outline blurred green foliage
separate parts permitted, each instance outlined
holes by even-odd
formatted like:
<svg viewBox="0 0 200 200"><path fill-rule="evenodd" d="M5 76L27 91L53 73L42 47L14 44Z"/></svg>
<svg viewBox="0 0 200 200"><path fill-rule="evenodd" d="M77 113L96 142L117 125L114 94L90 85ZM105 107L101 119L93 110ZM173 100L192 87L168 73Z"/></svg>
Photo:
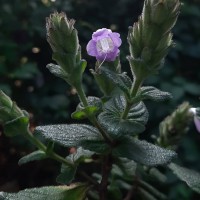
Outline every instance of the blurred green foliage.
<svg viewBox="0 0 200 200"><path fill-rule="evenodd" d="M70 113L74 111L75 107L78 102L74 89L69 86L63 81L53 76L45 67L48 63L52 62L51 57L51 49L46 41L45 18L51 13L56 10L66 12L69 17L77 20L76 27L79 32L80 43L82 47L83 57L88 60L88 67L84 79L85 92L89 95L98 96L97 87L93 82L93 78L90 74L88 69L94 66L95 60L87 55L85 49L87 43L91 37L92 32L103 27L109 28L120 33L123 43L121 50L121 59L123 70L128 71L128 63L125 56L128 55L128 46L126 40L128 27L137 21L142 9L143 1L137 0L73 0L33 0L29 1L23 0L1 0L0 15L0 88L14 99L20 107L24 108L33 114L32 120L33 126L41 124L62 123L71 121ZM162 90L171 92L175 98L168 103L159 104L149 103L148 107L150 114L150 120L147 128L148 132L142 137L149 138L149 131L158 134L158 123L174 110L178 105L184 101L188 101L195 106L199 108L200 86L200 13L200 2L197 0L184 0L180 17L174 29L174 37L175 47L170 51L165 64L159 75L149 78L146 83L157 87ZM180 145L179 155L186 166L200 171L200 162L199 157L200 147L200 135L197 134L193 126L190 131ZM170 200L180 199L185 200L198 199L198 196L187 188L183 183L178 183L169 173L169 187L165 189L169 192Z"/></svg>

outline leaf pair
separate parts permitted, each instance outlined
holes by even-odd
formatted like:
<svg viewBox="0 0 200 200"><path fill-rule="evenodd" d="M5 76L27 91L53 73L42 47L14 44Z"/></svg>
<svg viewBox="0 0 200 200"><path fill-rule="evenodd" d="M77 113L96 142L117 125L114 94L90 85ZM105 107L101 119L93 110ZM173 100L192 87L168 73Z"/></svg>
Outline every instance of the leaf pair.
<svg viewBox="0 0 200 200"><path fill-rule="evenodd" d="M145 125L148 119L148 112L143 102L141 102L131 108L128 114L127 119L122 119L122 115L124 111L126 104L126 100L124 96L118 96L114 98L105 103L104 108L104 112L103 112L98 116L98 120L99 122L106 131L115 138L127 135L136 135L139 133L143 132L145 129Z"/></svg>
<svg viewBox="0 0 200 200"><path fill-rule="evenodd" d="M98 131L94 127L87 125L78 125L73 124L71 125L58 125L38 127L35 129L38 131L46 138L59 144L63 146L69 147L74 146L78 147L82 146L83 148L91 150L95 152L100 153L104 152L108 148L99 136ZM129 136L124 137L118 141L118 145L113 149L113 153L115 156L127 158L141 164L150 166L163 165L170 162L176 155L175 151L168 150L144 141L139 140ZM81 157L85 155L82 151Z"/></svg>

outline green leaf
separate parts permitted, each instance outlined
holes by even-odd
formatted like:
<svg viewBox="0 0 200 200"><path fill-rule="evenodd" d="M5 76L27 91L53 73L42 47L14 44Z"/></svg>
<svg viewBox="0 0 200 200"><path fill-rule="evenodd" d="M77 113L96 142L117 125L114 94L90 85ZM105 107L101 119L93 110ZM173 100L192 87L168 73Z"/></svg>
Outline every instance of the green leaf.
<svg viewBox="0 0 200 200"><path fill-rule="evenodd" d="M29 124L29 118L24 116L23 116L21 117L20 117L8 122L4 125L4 134L9 137L13 137L17 135L21 135L25 133L27 133L27 129Z"/></svg>
<svg viewBox="0 0 200 200"><path fill-rule="evenodd" d="M98 111L98 108L94 106L88 106L81 110L73 112L71 116L73 119L77 119L79 120L87 118L87 116L95 115Z"/></svg>
<svg viewBox="0 0 200 200"><path fill-rule="evenodd" d="M84 107L82 103L79 103L77 107L75 112L73 113L72 114L72 118L75 119L83 119L87 118L87 116L95 115L99 113L102 109L102 103L100 99L96 97L88 97L87 100L89 105L88 107Z"/></svg>
<svg viewBox="0 0 200 200"><path fill-rule="evenodd" d="M101 71L102 75L103 75L108 78L111 82L123 91L127 96L128 97L130 97L130 90L132 85L132 81L131 80L126 74L127 73L120 73L122 74L116 73L115 73L107 68L105 67L101 67Z"/></svg>
<svg viewBox="0 0 200 200"><path fill-rule="evenodd" d="M100 141L101 140L95 141L88 141L90 140L86 141L87 140L83 141L82 140L81 145L82 147L91 151L93 151L97 153L103 154L109 151L110 150L110 146L109 145L105 143L106 142L102 140Z"/></svg>
<svg viewBox="0 0 200 200"><path fill-rule="evenodd" d="M86 159L91 157L91 156L95 153L88 150L85 150L81 147L79 147L76 152L76 153L70 155L66 157L67 160L73 163L75 167L70 167L63 164L62 164L61 168L61 172L58 176L56 180L59 183L65 184L69 184L74 178L77 168L78 164Z"/></svg>
<svg viewBox="0 0 200 200"><path fill-rule="evenodd" d="M117 162L118 166L119 166L126 176L131 177L133 177L135 174L137 166L137 163L135 161L125 158L119 158L119 162Z"/></svg>
<svg viewBox="0 0 200 200"><path fill-rule="evenodd" d="M17 193L12 193L0 192L0 200L56 200L84 200L85 198L86 193L88 189L88 186L83 184L73 184L75 185L67 186L49 186L38 188L27 189L20 191Z"/></svg>
<svg viewBox="0 0 200 200"><path fill-rule="evenodd" d="M125 97L123 96L118 96L114 98L105 103L104 112L103 112L98 116L98 120L102 126L103 126L106 131L115 137L118 137L126 135L135 135L144 131L145 129L145 125L147 121L148 117L148 112L143 102L141 102L137 104L131 108L128 114L127 119L121 119L121 117L124 111L126 103Z"/></svg>
<svg viewBox="0 0 200 200"><path fill-rule="evenodd" d="M21 158L18 162L19 166L20 165L33 161L37 160L41 160L47 158L46 154L44 154L46 153L40 150L37 151L35 151Z"/></svg>
<svg viewBox="0 0 200 200"><path fill-rule="evenodd" d="M64 69L58 65L56 65L52 63L51 63L46 66L49 70L50 72L56 76L65 80L66 80L68 76L68 72L67 74Z"/></svg>
<svg viewBox="0 0 200 200"><path fill-rule="evenodd" d="M76 64L72 69L70 73L70 75L68 79L68 80L70 84L75 86L75 85L79 84L78 85L80 84L82 79L82 75L87 65L87 64L86 60L83 59L81 60L77 63ZM69 67L71 67L70 65Z"/></svg>
<svg viewBox="0 0 200 200"><path fill-rule="evenodd" d="M138 96L140 96L141 100L149 99L155 101L163 101L168 100L172 98L172 95L170 93L166 92L164 92L154 87L150 86L145 86L147 87L141 87L140 91L139 92Z"/></svg>
<svg viewBox="0 0 200 200"><path fill-rule="evenodd" d="M70 154L67 158L74 163L77 164L85 160L86 159L90 158L94 153L94 152L87 150L86 150L81 147L79 147L76 151L76 153L72 154Z"/></svg>
<svg viewBox="0 0 200 200"><path fill-rule="evenodd" d="M72 180L73 182L74 177L76 173L77 167L69 167L65 165L62 165L61 168L61 173L57 176L56 180L58 183L65 184L69 184Z"/></svg>
<svg viewBox="0 0 200 200"><path fill-rule="evenodd" d="M200 193L200 173L197 172L180 166L174 163L170 163L168 166L179 179L185 182L186 182L186 183L190 188L198 193Z"/></svg>
<svg viewBox="0 0 200 200"><path fill-rule="evenodd" d="M116 156L128 158L128 159L133 160L138 163L141 164L145 165L150 166L164 165L170 162L171 162L172 159L176 157L176 153L173 151L162 148L153 144L130 137L126 137L121 140L119 145L115 148L113 152Z"/></svg>
<svg viewBox="0 0 200 200"><path fill-rule="evenodd" d="M64 125L54 125L40 126L36 127L35 131L42 135L47 139L57 143L63 146L68 147L76 146L81 146L82 142L89 141L101 141L102 139L100 136L100 134L96 128L95 127L83 124L76 124L66 125L62 124Z"/></svg>

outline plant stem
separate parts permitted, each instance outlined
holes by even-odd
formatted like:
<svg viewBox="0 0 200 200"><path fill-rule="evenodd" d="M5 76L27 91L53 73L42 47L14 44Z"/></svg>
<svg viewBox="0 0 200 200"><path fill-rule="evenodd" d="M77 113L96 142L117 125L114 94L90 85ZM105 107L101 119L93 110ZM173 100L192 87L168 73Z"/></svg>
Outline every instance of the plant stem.
<svg viewBox="0 0 200 200"><path fill-rule="evenodd" d="M136 189L135 185L134 187L133 185L130 190L128 192L126 196L123 200L131 200L133 197L134 193Z"/></svg>
<svg viewBox="0 0 200 200"><path fill-rule="evenodd" d="M111 137L110 139L110 137L102 128L98 122L95 116L91 119L89 120L94 124L92 125L96 126L103 137L107 144L112 145L110 146L114 145L114 143L112 139Z"/></svg>
<svg viewBox="0 0 200 200"><path fill-rule="evenodd" d="M83 89L80 83L79 85L75 86L76 89L80 100L85 108L86 106L87 108L88 104L87 99Z"/></svg>
<svg viewBox="0 0 200 200"><path fill-rule="evenodd" d="M130 93L131 94L131 98L134 98L137 94L138 90L140 87L143 81L142 79L138 78L135 77L135 79L132 86ZM126 106L123 113L121 117L122 119L126 119L131 108L133 104L133 103L128 101L127 99L126 102Z"/></svg>
<svg viewBox="0 0 200 200"><path fill-rule="evenodd" d="M35 137L33 135L29 130L27 130L27 134L24 134L25 138L27 139L39 149L45 152L47 151L47 147L42 143ZM74 164L71 162L67 160L63 157L52 151L51 151L49 152L48 152L47 156L52 159L57 161L65 165L70 167L74 167ZM77 172L91 183L95 185L96 185L100 184L97 182L84 172L81 171Z"/></svg>
<svg viewBox="0 0 200 200"><path fill-rule="evenodd" d="M88 118L94 126L96 126L106 142L107 143L110 145L114 144L113 143L113 141L109 136L102 128L98 122L95 116L88 116ZM76 86L76 89L80 100L83 104L84 108L85 107L89 106L87 100L86 96L83 89L81 85Z"/></svg>
<svg viewBox="0 0 200 200"><path fill-rule="evenodd" d="M111 153L107 155L106 154L103 158L102 167L102 178L99 188L99 192L100 200L107 200L107 192L108 180L110 172L112 168L112 162Z"/></svg>
<svg viewBox="0 0 200 200"><path fill-rule="evenodd" d="M26 139L27 139L39 149L45 152L46 154L47 150L47 147L35 137L33 135L29 130L27 130L27 134L24 135ZM67 160L59 155L52 151L51 151L49 152L48 152L47 156L59 162L71 167L74 167L74 164L71 162Z"/></svg>

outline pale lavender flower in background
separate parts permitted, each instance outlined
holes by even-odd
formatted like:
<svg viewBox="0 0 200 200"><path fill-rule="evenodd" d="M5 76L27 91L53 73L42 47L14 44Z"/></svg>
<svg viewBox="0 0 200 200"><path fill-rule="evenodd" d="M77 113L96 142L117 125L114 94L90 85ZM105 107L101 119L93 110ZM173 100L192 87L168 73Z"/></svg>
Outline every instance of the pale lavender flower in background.
<svg viewBox="0 0 200 200"><path fill-rule="evenodd" d="M118 48L119 48L122 42L120 38L120 34L115 32L113 32L109 29L103 28L98 30L92 34L92 39L88 42L87 47L87 51L90 56L94 56L99 61L114 61L119 54L119 52L120 52Z"/></svg>
<svg viewBox="0 0 200 200"><path fill-rule="evenodd" d="M190 112L194 115L194 121L197 131L200 132L200 114L199 110L200 112L199 108L190 108L189 111Z"/></svg>

